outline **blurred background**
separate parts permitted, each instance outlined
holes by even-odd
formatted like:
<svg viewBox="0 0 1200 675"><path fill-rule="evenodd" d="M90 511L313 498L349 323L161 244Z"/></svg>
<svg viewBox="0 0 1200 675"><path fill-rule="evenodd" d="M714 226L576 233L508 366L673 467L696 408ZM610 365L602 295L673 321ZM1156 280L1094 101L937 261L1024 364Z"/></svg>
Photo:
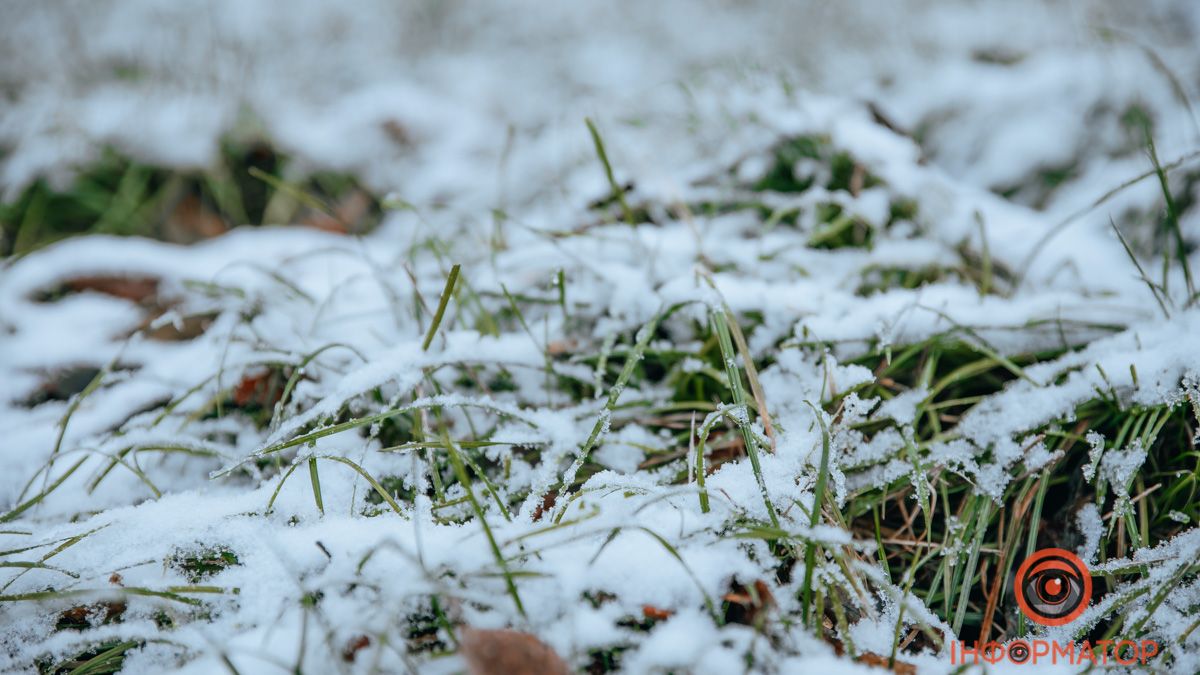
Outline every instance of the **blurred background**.
<svg viewBox="0 0 1200 675"><path fill-rule="evenodd" d="M590 161L582 117L612 114L629 123L714 73L777 78L798 89L831 93L871 104L882 121L916 138L929 160L964 180L1057 216L1094 199L1097 185L1112 185L1144 169L1143 122L1152 122L1164 162L1200 143L1200 127L1191 105L1200 79L1200 55L1195 48L1200 6L1187 0L1156 0L1134 4L1107 0L986 2L596 2L287 2L114 0L91 2L17 0L0 6L0 142L1 254L25 253L65 236L86 232L141 235L187 244L244 224L300 223L337 231L364 232L378 219L379 205L389 193L411 204L454 204L466 211L514 206L570 189L570 166ZM1149 189L1127 195L1131 213L1157 197ZM631 152L621 158L633 172L649 161ZM1189 173L1183 193L1189 201L1198 181Z"/></svg>

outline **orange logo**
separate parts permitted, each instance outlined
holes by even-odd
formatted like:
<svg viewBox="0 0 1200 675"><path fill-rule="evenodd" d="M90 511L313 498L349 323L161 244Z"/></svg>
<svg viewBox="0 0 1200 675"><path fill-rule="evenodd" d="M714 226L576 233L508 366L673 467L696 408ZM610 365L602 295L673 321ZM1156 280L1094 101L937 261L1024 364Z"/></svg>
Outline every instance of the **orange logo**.
<svg viewBox="0 0 1200 675"><path fill-rule="evenodd" d="M1068 551L1056 548L1039 550L1025 560L1018 569L1015 581L1015 595L1023 614L1033 622L1047 626L1062 626L1075 620L1087 609L1092 593L1092 580L1088 569L1079 557ZM950 641L950 658L952 664L998 663L1006 659L1014 665L1035 665L1048 661L1052 664L1065 663L1077 666L1087 662L1090 666L1115 664L1125 666L1140 664L1144 666L1159 653L1159 644L1151 639L1138 642L1132 640L1104 639L1079 643L1027 638L1013 640L1007 643Z"/></svg>
<svg viewBox="0 0 1200 675"><path fill-rule="evenodd" d="M1069 623L1079 617L1087 607L1092 594L1092 581L1088 569L1077 555L1062 549L1052 548L1038 551L1024 561L1018 569L1015 580L1015 595L1020 608L1027 618L1038 624L1048 626L1059 626Z"/></svg>

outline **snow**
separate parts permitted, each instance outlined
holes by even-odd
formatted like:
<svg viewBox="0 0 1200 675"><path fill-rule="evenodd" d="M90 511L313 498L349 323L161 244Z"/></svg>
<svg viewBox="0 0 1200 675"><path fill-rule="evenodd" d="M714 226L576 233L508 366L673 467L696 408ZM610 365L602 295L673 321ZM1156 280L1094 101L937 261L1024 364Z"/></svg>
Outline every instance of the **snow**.
<svg viewBox="0 0 1200 675"><path fill-rule="evenodd" d="M1102 392L1124 406L1175 404L1195 395L1200 309L1188 308L1179 271L1170 280L1171 316L1163 317L1108 225L1156 208L1161 195L1148 180L1055 229L1118 183L1150 168L1119 120L1135 104L1151 112L1164 163L1186 154L1200 141L1193 117L1138 36L1157 37L1156 53L1186 83L1200 75L1194 44L1200 13L1190 2L1149 2L1142 17L1119 3L971 5L846 3L841 7L709 3L701 13L685 2L499 6L215 2L203 7L125 0L68 10L52 4L3 9L0 76L12 94L0 112L0 185L7 200L41 177L60 187L109 146L151 163L206 166L224 133L243 133L248 116L303 167L349 171L414 208L390 210L380 228L356 239L297 227L246 227L189 247L103 235L66 240L0 267L1 505L7 511L61 480L47 497L2 526L0 550L31 548L12 559L37 560L71 537L83 537L45 560L54 567L0 573L7 596L68 588L86 599L124 598L124 620L78 632L53 631L54 615L79 600L0 604L0 671L68 657L90 642L155 636L164 613L174 622L168 640L131 651L124 672L222 672L226 658L242 672L290 671L298 657L314 671L456 670L462 662L371 644L362 663L341 663L342 646L358 635L398 635L435 593L471 626L527 629L576 666L616 645L629 672L696 672L765 671L873 672L796 627L773 644L745 625L716 625L708 609L732 584L768 579L782 614L796 614L803 564L777 582L763 541L730 536L738 526L772 517L748 459L728 460L705 479L712 510L700 511L692 455L628 410L603 407L612 379L582 360L548 358L548 344L569 337L622 363L640 328L666 308L686 304L664 323L666 349L697 350L710 312L765 317L747 339L751 355L771 358L759 374L776 450L761 457L764 490L795 538L871 552L872 543L832 525L808 526L823 438L810 408L845 396L831 423L830 492L840 505L855 491L945 467L998 501L1015 473L1038 470L1057 458L1035 436ZM925 384L880 401L856 393L877 376L853 358L949 334L999 355L1063 349L963 413L952 435L913 456L910 436ZM423 494L429 472L424 451L383 447L383 410L442 415L461 440L478 423L501 443L482 452L507 468L501 495L529 495L509 520L475 481L490 534L463 504L435 511ZM781 138L820 137L883 181L878 187L756 196L780 218L798 212L795 224L765 223L754 212L704 213L688 205L747 199ZM213 323L194 340L164 341L145 334L143 308L95 291L43 299L69 280L100 274L152 278L172 304L157 325L210 315ZM485 312L506 310L505 293L555 299L495 335L480 329L469 303L453 303L431 347L411 297L437 302L450 262L458 262ZM876 592L848 633L860 647L887 655L902 598L906 628L920 621L953 632L914 596L863 563ZM209 403L249 376L311 357L297 385L264 427L239 414L213 416ZM1149 577L1127 582L1081 619L1095 625L1124 593L1169 582L1200 550L1194 526L1172 541L1093 568L1149 565ZM880 226L900 199L917 201L917 216L877 233L869 248L810 248L823 204ZM957 272L913 288L861 289L882 269L955 269L964 248L989 255L999 293L987 294ZM1147 449L1091 434L1087 481L1106 480L1124 508ZM656 221L630 228L585 207L610 193L582 119L593 116L630 203L650 209ZM194 585L171 560L218 546L235 552L239 562L203 580L202 607L121 590ZM1195 619L1200 587L1194 578L1143 616L1153 634L1176 638ZM534 512L579 454L598 420L597 472L545 517ZM103 372L95 392L31 405L47 376L85 367ZM394 513L353 469L332 456L423 489ZM1082 558L1096 562L1102 514L1090 503L1076 512ZM747 422L757 436L768 433L751 408L725 400L701 426ZM685 456L688 481L674 482L681 468L637 470L652 452ZM1182 674L1199 668L1200 631L1193 631L1171 667ZM625 387L619 402L669 400L668 384ZM493 393L462 384L459 366L512 383ZM647 604L674 613L645 633L628 627ZM1068 165L1073 172L1047 196L1028 177ZM524 612L510 596L489 541L493 536L512 570ZM929 672L951 672L949 660L930 650L903 656ZM325 514L317 512L304 459L318 463ZM578 382L582 403L545 386L554 378ZM903 129L924 131L920 143L875 121L873 106ZM850 586L838 564L818 560L818 576ZM1093 25L1118 26L1138 35L1097 39ZM502 212L504 247L490 247L495 211ZM706 364L688 355L677 370L704 376ZM1008 66L978 56L1001 48L1018 60ZM1200 233L1194 208L1182 220L1189 242ZM322 435L344 420L364 421L360 428ZM566 308L557 306L558 273L565 277ZM797 175L827 168L810 160Z"/></svg>
<svg viewBox="0 0 1200 675"><path fill-rule="evenodd" d="M1083 540L1076 552L1087 565L1095 562L1097 551L1103 531L1103 525L1098 507L1093 503L1089 503L1082 506L1076 514L1076 520L1079 530L1083 536Z"/></svg>

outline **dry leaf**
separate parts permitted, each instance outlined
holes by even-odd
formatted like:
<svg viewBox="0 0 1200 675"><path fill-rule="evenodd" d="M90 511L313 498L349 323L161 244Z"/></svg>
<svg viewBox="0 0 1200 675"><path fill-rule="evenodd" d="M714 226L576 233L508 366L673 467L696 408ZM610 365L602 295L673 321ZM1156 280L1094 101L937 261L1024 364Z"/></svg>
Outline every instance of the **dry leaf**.
<svg viewBox="0 0 1200 675"><path fill-rule="evenodd" d="M219 214L207 206L196 195L187 195L178 201L163 223L163 236L166 241L182 244L189 244L218 236L228 231L229 225Z"/></svg>
<svg viewBox="0 0 1200 675"><path fill-rule="evenodd" d="M300 219L300 224L316 229L335 234L346 234L348 229L345 223L335 216L319 212L315 212Z"/></svg>
<svg viewBox="0 0 1200 675"><path fill-rule="evenodd" d="M342 657L345 662L354 662L358 652L372 644L370 638L365 635L359 635L349 639L342 650Z"/></svg>
<svg viewBox="0 0 1200 675"><path fill-rule="evenodd" d="M861 663L871 666L887 669L889 669L888 662L890 658L869 652L859 655L857 660ZM915 675L916 671L915 665L897 660L890 669L898 675Z"/></svg>
<svg viewBox="0 0 1200 675"><path fill-rule="evenodd" d="M369 214L372 204L370 196L362 190L354 190L342 199L333 209L333 213L311 212L300 220L300 224L336 234L345 234L351 231L357 231L362 220Z"/></svg>
<svg viewBox="0 0 1200 675"><path fill-rule="evenodd" d="M383 122L382 127L385 133L393 142L402 147L408 147L414 145L414 139L407 127L397 120L393 119L389 119Z"/></svg>
<svg viewBox="0 0 1200 675"><path fill-rule="evenodd" d="M644 605L642 609L644 618L657 621L661 620L665 620L669 618L673 615L673 612L669 610L661 609L651 605Z"/></svg>
<svg viewBox="0 0 1200 675"><path fill-rule="evenodd" d="M277 381L273 378L270 370L264 370L257 373L247 374L234 389L232 396L234 403L239 406L245 406L249 404L256 404L263 408L268 408L272 406L278 401L282 394Z"/></svg>
<svg viewBox="0 0 1200 675"><path fill-rule="evenodd" d="M544 515L552 510L556 502L556 493L551 490L544 495L542 500L534 510L531 516L532 521L536 522L540 520Z"/></svg>
<svg viewBox="0 0 1200 675"><path fill-rule="evenodd" d="M751 626L759 626L765 619L767 613L776 603L768 585L763 580L756 580L752 585L748 587L736 582L732 584L730 592L721 597L726 603L725 614L724 618L726 623L734 623Z"/></svg>
<svg viewBox="0 0 1200 675"><path fill-rule="evenodd" d="M460 652L464 657L470 675L565 675L570 672L566 663L548 646L530 634L507 629L495 630L481 630L465 627L459 631L461 645Z"/></svg>
<svg viewBox="0 0 1200 675"><path fill-rule="evenodd" d="M913 675L917 672L914 664L901 661L897 659L892 666L888 665L889 657L869 652L857 654L856 660L865 665L890 670L897 675ZM845 648L842 642L836 639L828 638L828 642L832 645L837 656L842 657L845 653Z"/></svg>
<svg viewBox="0 0 1200 675"><path fill-rule="evenodd" d="M126 603L122 601L110 601L98 604L76 606L62 612L59 616L55 626L56 630L83 630L95 626L108 624L119 619L127 609Z"/></svg>
<svg viewBox="0 0 1200 675"><path fill-rule="evenodd" d="M157 326L153 324L163 315L161 313L145 318L139 329L146 330L145 334L148 339L159 341L181 341L190 340L200 336L212 325L216 315L207 314L186 316L176 321L168 321Z"/></svg>
<svg viewBox="0 0 1200 675"><path fill-rule="evenodd" d="M547 353L553 357L557 357L574 352L578 347L578 341L573 339L565 339L552 341L547 346Z"/></svg>
<svg viewBox="0 0 1200 675"><path fill-rule="evenodd" d="M148 300L157 293L159 280L151 277L136 277L95 275L79 277L69 280L64 284L69 291L78 293L88 291L96 292L140 303Z"/></svg>

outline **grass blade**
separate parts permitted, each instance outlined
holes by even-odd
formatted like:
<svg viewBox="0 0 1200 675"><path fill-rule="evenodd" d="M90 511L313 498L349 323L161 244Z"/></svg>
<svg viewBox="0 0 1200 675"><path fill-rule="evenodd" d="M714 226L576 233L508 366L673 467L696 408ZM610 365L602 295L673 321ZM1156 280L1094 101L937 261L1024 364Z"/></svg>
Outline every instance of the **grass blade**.
<svg viewBox="0 0 1200 675"><path fill-rule="evenodd" d="M15 519L27 510L39 503L52 492L56 489L81 466L88 458L86 455L73 465L51 484L46 487L42 492L38 494L14 508L0 517L0 523L6 523Z"/></svg>
<svg viewBox="0 0 1200 675"><path fill-rule="evenodd" d="M591 136L596 153L602 164L614 197L620 205L626 222L633 227L637 225L634 215L625 198L624 191L617 183L602 139L593 121L589 118L585 118L585 123Z"/></svg>
<svg viewBox="0 0 1200 675"><path fill-rule="evenodd" d="M1175 253L1183 272L1187 294L1185 304L1190 305L1196 293L1187 255L1187 248L1183 238L1178 216L1178 210L1171 192L1167 175L1158 158L1151 131L1147 125L1145 129L1146 140L1148 153L1159 181L1166 205L1166 228L1173 237L1175 245ZM1163 289L1167 289L1167 278L1164 270ZM1168 252L1164 250L1164 256L1169 256Z"/></svg>
<svg viewBox="0 0 1200 675"><path fill-rule="evenodd" d="M819 525L829 476L830 442L830 436L821 411L810 402L806 402L812 410L821 430L822 438L822 451L817 480L814 491L814 499L810 517L810 527L814 528ZM805 558L805 575L802 587L804 621L807 626L810 618L812 584L812 580L816 559L816 543L810 540L806 545Z"/></svg>
<svg viewBox="0 0 1200 675"><path fill-rule="evenodd" d="M442 320L449 300L452 294L460 272L461 264L454 264L448 276L445 287L441 296L430 327L422 345L422 350L427 352Z"/></svg>
<svg viewBox="0 0 1200 675"><path fill-rule="evenodd" d="M714 308L711 312L711 322L716 333L734 401L741 410L740 414L735 415L758 486L771 523L775 527L779 527L778 515L770 498L762 471L758 454L758 446L750 425L749 411L738 368L737 361L730 334L729 319L723 308Z"/></svg>
<svg viewBox="0 0 1200 675"><path fill-rule="evenodd" d="M456 449L450 444L447 448L454 471L465 491L474 512L484 532L497 563L505 580L506 587L512 599L517 610L522 617L527 616L512 574L508 567L507 562L487 521L485 513L474 492L463 462Z"/></svg>
<svg viewBox="0 0 1200 675"><path fill-rule="evenodd" d="M312 456L307 460L314 499L319 512L323 517L324 509L316 458Z"/></svg>
<svg viewBox="0 0 1200 675"><path fill-rule="evenodd" d="M586 461L599 438L610 423L612 411L638 363L642 358L650 340L657 328L658 322L677 307L676 306L653 317L638 333L634 348L629 354L616 381L609 391L609 395L600 414L597 419L577 458L566 472L560 489L556 496L555 503L561 505L556 508L555 522L559 521L565 512L566 504L566 495L576 474Z"/></svg>
<svg viewBox="0 0 1200 675"><path fill-rule="evenodd" d="M1127 255L1134 264L1139 274L1139 277L1147 286L1163 313L1165 318L1170 318L1170 313L1167 308L1157 286L1150 280L1127 241L1113 220L1110 217L1110 226L1116 234Z"/></svg>

